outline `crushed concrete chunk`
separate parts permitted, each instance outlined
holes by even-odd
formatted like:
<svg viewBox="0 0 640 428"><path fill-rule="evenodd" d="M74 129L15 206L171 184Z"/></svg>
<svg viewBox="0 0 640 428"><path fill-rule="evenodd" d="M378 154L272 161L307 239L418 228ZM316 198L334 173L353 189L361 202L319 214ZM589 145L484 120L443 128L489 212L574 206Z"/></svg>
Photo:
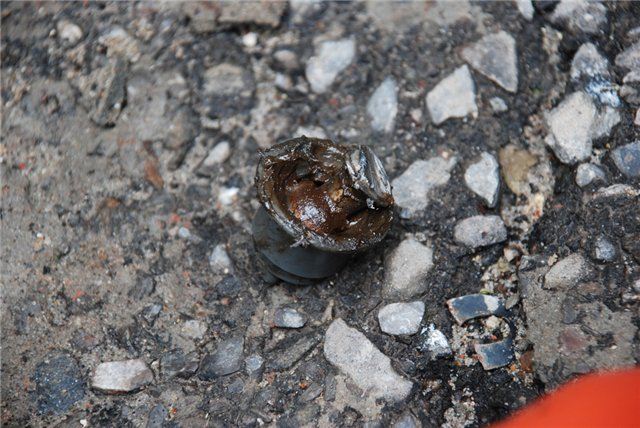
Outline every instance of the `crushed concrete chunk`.
<svg viewBox="0 0 640 428"><path fill-rule="evenodd" d="M350 327L341 319L336 319L329 327L326 333L324 344L324 354L328 361L349 377L361 389L375 398L391 402L399 402L407 398L413 386L411 382L398 375L391 366L389 358L381 352L359 331Z"/></svg>
<svg viewBox="0 0 640 428"><path fill-rule="evenodd" d="M378 312L378 318L381 330L385 333L393 335L411 335L417 333L419 329L425 309L425 305L421 300L408 303L392 303L385 306Z"/></svg>
<svg viewBox="0 0 640 428"><path fill-rule="evenodd" d="M469 115L477 116L478 111L475 99L475 86L470 73L468 67L465 65L458 68L452 73L439 82L427 95L426 100L428 110L434 123L438 125L450 118L463 118Z"/></svg>
<svg viewBox="0 0 640 428"><path fill-rule="evenodd" d="M385 282L383 288L383 294L388 297L409 299L424 292L427 286L425 281L426 276L433 265L433 250L429 247L424 245L412 238L408 238L401 242L395 250L388 255L385 261Z"/></svg>
<svg viewBox="0 0 640 428"><path fill-rule="evenodd" d="M94 389L107 393L121 393L134 391L153 382L153 374L144 361L137 359L131 360L108 362L102 363L96 367L91 380L91 384Z"/></svg>
<svg viewBox="0 0 640 428"><path fill-rule="evenodd" d="M504 30L497 33L486 35L476 43L462 50L461 57L476 70L508 91L513 93L517 92L518 78L516 46L514 38Z"/></svg>

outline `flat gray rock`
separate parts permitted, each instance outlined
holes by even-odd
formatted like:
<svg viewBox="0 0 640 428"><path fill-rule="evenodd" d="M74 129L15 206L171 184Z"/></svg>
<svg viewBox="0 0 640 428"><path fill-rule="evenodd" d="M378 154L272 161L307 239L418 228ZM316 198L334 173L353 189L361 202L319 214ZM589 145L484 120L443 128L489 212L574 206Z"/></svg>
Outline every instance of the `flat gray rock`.
<svg viewBox="0 0 640 428"><path fill-rule="evenodd" d="M555 289L566 290L576 285L590 276L592 272L592 268L586 259L581 255L576 253L568 256L559 261L546 273L544 281L544 287L548 289Z"/></svg>
<svg viewBox="0 0 640 428"><path fill-rule="evenodd" d="M408 238L401 242L387 257L385 261L385 281L383 287L383 294L388 297L396 298L409 299L424 292L427 286L425 281L426 276L433 265L433 250L417 241L413 238Z"/></svg>
<svg viewBox="0 0 640 428"><path fill-rule="evenodd" d="M478 111L475 99L475 85L467 66L463 65L442 80L427 94L426 101L428 110L434 124L438 125L450 118L463 118L469 115L477 116Z"/></svg>
<svg viewBox="0 0 640 428"><path fill-rule="evenodd" d="M640 41L637 41L626 49L616 56L615 61L617 66L633 70L640 70Z"/></svg>
<svg viewBox="0 0 640 428"><path fill-rule="evenodd" d="M92 388L106 393L122 393L134 391L153 382L153 374L144 361L140 359L135 359L131 360L120 361L100 363L96 368L91 379L91 384Z"/></svg>
<svg viewBox="0 0 640 428"><path fill-rule="evenodd" d="M385 306L378 312L378 318L381 330L385 333L392 335L410 335L418 333L425 310L425 305L421 300L408 303L392 303Z"/></svg>
<svg viewBox="0 0 640 428"><path fill-rule="evenodd" d="M515 0L516 5L520 13L527 21L531 21L534 15L534 8L531 0Z"/></svg>
<svg viewBox="0 0 640 428"><path fill-rule="evenodd" d="M434 189L447 183L451 177L450 173L457 161L455 157L446 159L439 156L426 160L418 160L411 164L404 173L392 180L393 194L395 200L395 204L401 209L400 216L404 218L409 218L426 208L429 202L429 193Z"/></svg>
<svg viewBox="0 0 640 428"><path fill-rule="evenodd" d="M231 374L241 369L244 345L244 338L240 336L236 336L219 343L214 353L206 355L201 362L198 375L200 379L210 381L218 377Z"/></svg>
<svg viewBox="0 0 640 428"><path fill-rule="evenodd" d="M278 308L275 312L273 322L276 327L285 328L299 328L303 327L306 323L307 319L305 315L292 308Z"/></svg>
<svg viewBox="0 0 640 428"><path fill-rule="evenodd" d="M561 0L554 10L550 20L556 24L562 24L569 30L576 33L598 34L607 22L607 8L598 1L576 0Z"/></svg>
<svg viewBox="0 0 640 428"><path fill-rule="evenodd" d="M498 97L491 97L493 98L489 99L489 103L494 113L501 113L507 111L508 111L508 106L504 100L502 98Z"/></svg>
<svg viewBox="0 0 640 428"><path fill-rule="evenodd" d="M462 58L477 71L485 76L506 90L513 93L517 92L518 78L516 46L514 38L504 30L497 33L486 35L474 44L463 49L461 53Z"/></svg>
<svg viewBox="0 0 640 428"><path fill-rule="evenodd" d="M413 386L412 382L397 374L391 366L391 360L371 343L364 334L355 329L350 327L341 319L336 319L327 330L324 343L324 354L328 361L349 377L357 386L375 399L380 399L390 402L399 402L407 398Z"/></svg>
<svg viewBox="0 0 640 428"><path fill-rule="evenodd" d="M592 131L597 113L596 108L591 98L583 92L575 92L568 96L555 108L549 112L545 113L545 118L550 134L545 141L550 147L561 162L568 164L573 164L585 160L591 155L592 147Z"/></svg>
<svg viewBox="0 0 640 428"><path fill-rule="evenodd" d="M494 215L486 215L488 216L477 215L465 219L458 222L454 229L454 237L457 242L468 247L475 248L486 246L505 241L507 238L507 230L501 217Z"/></svg>
<svg viewBox="0 0 640 428"><path fill-rule="evenodd" d="M371 120L371 126L374 131L390 133L393 129L398 108L397 95L398 90L396 81L391 77L387 77L377 88L372 95L367 104L367 112Z"/></svg>
<svg viewBox="0 0 640 428"><path fill-rule="evenodd" d="M606 175L600 166L594 164L588 163L584 163L579 165L576 171L576 175L575 179L578 186L583 187L595 182L602 182L606 181Z"/></svg>
<svg viewBox="0 0 640 428"><path fill-rule="evenodd" d="M230 95L241 92L246 86L245 71L240 67L236 65L228 63L223 63L214 66L206 70L203 75L204 83L203 85L204 93L208 95Z"/></svg>
<svg viewBox="0 0 640 428"><path fill-rule="evenodd" d="M499 166L495 157L487 152L483 152L478 161L470 165L465 172L464 179L468 188L483 199L489 207L494 207L497 202L500 178L499 177Z"/></svg>
<svg viewBox="0 0 640 428"><path fill-rule="evenodd" d="M636 177L640 176L640 140L619 147L612 151L612 157L617 168L625 175L629 177Z"/></svg>
<svg viewBox="0 0 640 428"><path fill-rule="evenodd" d="M320 44L316 52L316 55L310 58L306 67L306 76L313 91L317 93L323 93L330 87L340 72L347 68L351 64L356 52L356 44L354 38L347 38L335 41L326 41Z"/></svg>

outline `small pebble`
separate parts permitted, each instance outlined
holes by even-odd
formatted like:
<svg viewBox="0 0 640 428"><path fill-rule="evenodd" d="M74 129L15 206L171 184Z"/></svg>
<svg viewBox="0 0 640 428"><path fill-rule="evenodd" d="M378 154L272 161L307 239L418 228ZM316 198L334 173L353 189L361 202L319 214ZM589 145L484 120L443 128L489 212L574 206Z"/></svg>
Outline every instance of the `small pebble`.
<svg viewBox="0 0 640 428"><path fill-rule="evenodd" d="M589 277L593 271L587 260L580 254L574 253L556 262L550 270L546 274L544 280L544 288L559 290L567 290Z"/></svg>
<svg viewBox="0 0 640 428"><path fill-rule="evenodd" d="M257 354L253 354L245 358L245 370L249 376L254 376L258 374L262 369L264 365L264 361L263 357Z"/></svg>
<svg viewBox="0 0 640 428"><path fill-rule="evenodd" d="M135 391L153 382L153 374L144 361L140 359L135 359L131 360L120 361L100 363L96 368L91 379L91 386L95 389L107 393L112 394Z"/></svg>
<svg viewBox="0 0 640 428"><path fill-rule="evenodd" d="M584 187L592 183L600 181L601 182L606 182L606 175L602 168L597 165L589 163L584 163L579 165L576 171L576 176L575 180L577 185L581 187Z"/></svg>
<svg viewBox="0 0 640 428"><path fill-rule="evenodd" d="M513 93L517 92L518 80L517 57L515 39L508 33L504 31L484 36L476 43L463 49L461 53L462 58L477 71L485 76L506 90Z"/></svg>
<svg viewBox="0 0 640 428"><path fill-rule="evenodd" d="M351 64L356 52L356 44L354 38L346 38L335 41L326 41L321 44L316 51L316 55L310 58L306 67L306 76L313 91L317 93L322 93L328 90L339 74Z"/></svg>
<svg viewBox="0 0 640 428"><path fill-rule="evenodd" d="M481 154L480 158L477 162L470 165L465 172L464 178L467 187L484 200L488 207L493 207L497 204L500 178L499 175L499 166L495 157L487 152Z"/></svg>
<svg viewBox="0 0 640 428"><path fill-rule="evenodd" d="M629 177L636 177L640 176L640 140L619 147L612 151L612 158L617 168L625 175Z"/></svg>
<svg viewBox="0 0 640 428"><path fill-rule="evenodd" d="M475 100L475 85L472 79L468 67L465 65L458 68L448 76L441 80L427 95L426 100L427 108L434 124L438 125L451 118L463 118L469 115L477 116L478 112L477 106Z"/></svg>
<svg viewBox="0 0 640 428"><path fill-rule="evenodd" d="M214 146L209 152L206 158L204 159L203 164L205 167L209 167L220 164L224 163L228 159L231 154L231 148L230 143L226 141L222 141Z"/></svg>
<svg viewBox="0 0 640 428"><path fill-rule="evenodd" d="M367 104L367 111L371 119L371 126L374 131L389 133L393 130L396 115L398 109L397 94L398 90L396 82L392 77L387 77L378 87L372 95Z"/></svg>
<svg viewBox="0 0 640 428"><path fill-rule="evenodd" d="M431 360L434 360L440 357L451 355L452 352L448 341L445 335L440 330L436 329L434 324L431 324L427 327L423 328L420 335L426 336L421 349L429 352Z"/></svg>
<svg viewBox="0 0 640 428"><path fill-rule="evenodd" d="M387 257L385 261L385 281L383 287L383 294L387 297L396 298L409 299L424 292L428 285L425 280L426 276L433 265L433 251L431 247L424 245L413 238L408 238L401 242Z"/></svg>
<svg viewBox="0 0 640 428"><path fill-rule="evenodd" d="M492 109L495 113L500 113L505 112L508 110L508 106L504 100L502 98L498 97L492 97L489 101L490 105Z"/></svg>
<svg viewBox="0 0 640 428"><path fill-rule="evenodd" d="M82 39L83 35L82 29L78 25L66 20L62 20L57 23L57 32L59 37L63 40L67 42L72 46Z"/></svg>
<svg viewBox="0 0 640 428"><path fill-rule="evenodd" d="M302 314L296 310L291 308L279 308L275 311L273 320L275 326L281 328L302 328L306 324L307 320L306 316Z"/></svg>
<svg viewBox="0 0 640 428"><path fill-rule="evenodd" d="M597 238L595 248L595 259L599 261L608 262L615 260L616 250L613 244L605 236L601 236Z"/></svg>
<svg viewBox="0 0 640 428"><path fill-rule="evenodd" d="M408 303L393 303L385 306L378 312L378 318L381 330L385 333L393 335L411 335L418 332L425 310L425 305L421 300Z"/></svg>
<svg viewBox="0 0 640 428"><path fill-rule="evenodd" d="M505 241L507 238L507 230L501 217L494 215L486 215L488 216L477 215L462 220L457 223L454 230L454 237L457 242L472 248L476 248L490 245Z"/></svg>

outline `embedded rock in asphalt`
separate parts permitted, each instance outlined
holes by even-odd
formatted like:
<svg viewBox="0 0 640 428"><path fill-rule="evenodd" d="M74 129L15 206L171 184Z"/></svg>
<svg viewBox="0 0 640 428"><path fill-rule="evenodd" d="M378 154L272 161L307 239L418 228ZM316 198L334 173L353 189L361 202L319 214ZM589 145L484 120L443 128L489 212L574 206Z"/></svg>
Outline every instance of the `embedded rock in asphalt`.
<svg viewBox="0 0 640 428"><path fill-rule="evenodd" d="M463 59L477 71L485 76L506 90L513 93L517 92L518 80L517 57L515 39L505 31L501 31L497 33L486 35L474 44L463 49L461 55Z"/></svg>
<svg viewBox="0 0 640 428"><path fill-rule="evenodd" d="M213 250L209 258L209 264L212 269L216 273L228 273L233 272L233 265L231 260L227 253L226 248L224 244L218 244Z"/></svg>
<svg viewBox="0 0 640 428"><path fill-rule="evenodd" d="M407 398L413 386L412 382L397 374L391 366L391 360L385 355L363 334L354 328L349 327L342 319L336 319L327 330L324 343L324 354L328 361L349 377L358 387L375 399L380 399L390 402L399 402Z"/></svg>
<svg viewBox="0 0 640 428"><path fill-rule="evenodd" d="M465 219L458 222L454 229L454 237L457 242L471 248L476 248L486 246L505 241L507 238L507 230L501 217L494 215L486 215L488 216L477 215Z"/></svg>
<svg viewBox="0 0 640 428"><path fill-rule="evenodd" d="M429 113L434 124L438 125L450 118L463 118L469 115L477 116L478 111L475 99L475 85L473 81L467 65L463 65L442 80L427 94L426 101Z"/></svg>
<svg viewBox="0 0 640 428"><path fill-rule="evenodd" d="M571 64L570 76L574 81L584 77L591 78L598 76L606 77L610 75L609 68L609 61L599 53L595 45L589 42L582 45L575 54Z"/></svg>
<svg viewBox="0 0 640 428"><path fill-rule="evenodd" d="M455 157L446 158L438 156L427 160L418 160L412 163L407 170L399 176L392 180L393 194L395 200L395 204L401 209L400 214L401 218L409 218L426 208L429 202L429 194L431 190L448 182L450 178L450 173L457 161Z"/></svg>
<svg viewBox="0 0 640 428"><path fill-rule="evenodd" d="M385 281L383 287L383 294L387 297L405 299L409 299L424 292L427 287L425 279L429 271L433 265L433 250L417 241L413 238L408 238L401 242L387 257L385 261Z"/></svg>
<svg viewBox="0 0 640 428"><path fill-rule="evenodd" d="M421 300L408 303L392 303L385 306L378 312L378 318L381 330L385 333L392 335L411 335L418 332L425 310L425 304Z"/></svg>
<svg viewBox="0 0 640 428"><path fill-rule="evenodd" d="M613 150L611 155L616 166L623 174L629 177L636 177L640 176L640 140L636 141L617 148Z"/></svg>
<svg viewBox="0 0 640 428"><path fill-rule="evenodd" d="M91 381L92 388L106 393L123 393L137 390L153 382L153 374L144 361L139 359L128 360L102 363L95 368Z"/></svg>
<svg viewBox="0 0 640 428"><path fill-rule="evenodd" d="M204 94L209 95L231 95L242 91L246 89L248 80L243 69L236 65L228 63L222 63L209 68L204 72L203 79L203 86Z"/></svg>
<svg viewBox="0 0 640 428"><path fill-rule="evenodd" d="M440 357L451 355L452 351L448 341L445 335L440 330L436 329L434 324L430 324L429 326L422 329L421 335L426 336L421 348L423 350L428 352L430 356L430 359L434 360Z"/></svg>
<svg viewBox="0 0 640 428"><path fill-rule="evenodd" d="M464 177L467 187L486 201L487 206L494 207L497 202L499 185L499 168L498 163L494 156L484 151L476 163L471 164L466 171Z"/></svg>
<svg viewBox="0 0 640 428"><path fill-rule="evenodd" d="M95 82L100 89L96 91L96 97L90 112L92 121L98 125L104 127L114 125L124 107L126 90L125 86L127 67L125 60L119 56L111 59L108 65L99 71L98 71Z"/></svg>
<svg viewBox="0 0 640 428"><path fill-rule="evenodd" d="M491 97L489 101L491 107L494 113L500 113L504 112L508 110L508 106L504 100L502 98L498 97Z"/></svg>
<svg viewBox="0 0 640 428"><path fill-rule="evenodd" d="M296 310L291 308L278 308L275 312L273 322L276 327L285 328L300 328L305 325L307 320L305 316Z"/></svg>
<svg viewBox="0 0 640 428"><path fill-rule="evenodd" d="M236 336L219 343L214 354L208 354L202 359L198 373L198 376L201 380L210 381L218 377L231 374L241 369L244 346L244 338L241 336Z"/></svg>
<svg viewBox="0 0 640 428"><path fill-rule="evenodd" d="M45 360L38 364L31 379L35 388L33 394L35 401L37 412L41 414L62 414L70 410L73 405L84 398L85 392L85 385L77 361L67 353L58 351L53 351L46 356Z"/></svg>
<svg viewBox="0 0 640 428"><path fill-rule="evenodd" d="M633 70L640 70L640 40L631 45L615 57L615 64L620 67Z"/></svg>
<svg viewBox="0 0 640 428"><path fill-rule="evenodd" d="M396 115L398 108L397 95L398 89L396 81L391 77L387 77L377 88L372 95L367 104L367 111L371 119L371 126L373 130L387 133L393 130Z"/></svg>
<svg viewBox="0 0 640 428"><path fill-rule="evenodd" d="M602 182L606 181L606 175L600 166L594 164L588 163L584 163L579 165L576 171L576 176L575 178L577 186L584 187L590 184L598 181Z"/></svg>
<svg viewBox="0 0 640 428"><path fill-rule="evenodd" d="M525 20L530 21L531 21L534 15L534 8L531 0L515 0L516 5L518 9L518 10Z"/></svg>
<svg viewBox="0 0 640 428"><path fill-rule="evenodd" d="M599 261L605 262L609 262L614 260L616 254L616 250L614 246L609 239L604 236L599 236L596 241L594 251L594 258Z"/></svg>
<svg viewBox="0 0 640 428"><path fill-rule="evenodd" d="M576 285L580 282L589 278L592 273L592 268L587 260L581 255L576 253L568 256L557 262L547 273L544 280L544 288L549 289L557 289L566 290Z"/></svg>
<svg viewBox="0 0 640 428"><path fill-rule="evenodd" d="M335 41L324 41L318 48L315 56L311 57L308 62L306 68L306 76L313 91L317 93L323 93L330 87L340 72L347 68L351 64L356 52L356 44L354 38L347 38Z"/></svg>
<svg viewBox="0 0 640 428"><path fill-rule="evenodd" d="M598 1L576 0L561 0L554 10L550 20L555 24L561 24L574 33L578 33L597 34L607 24L607 9Z"/></svg>
<svg viewBox="0 0 640 428"><path fill-rule="evenodd" d="M550 147L561 162L568 164L573 164L585 160L591 155L592 145L592 133L591 129L596 119L596 108L591 98L583 92L576 92L566 97L556 108L544 114L550 133L545 141Z"/></svg>

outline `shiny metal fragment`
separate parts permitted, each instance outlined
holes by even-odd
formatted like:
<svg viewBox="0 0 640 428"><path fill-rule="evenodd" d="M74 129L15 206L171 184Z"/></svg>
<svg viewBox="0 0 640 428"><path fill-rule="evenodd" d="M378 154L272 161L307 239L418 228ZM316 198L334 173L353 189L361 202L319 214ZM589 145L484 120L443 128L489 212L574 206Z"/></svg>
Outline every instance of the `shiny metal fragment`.
<svg viewBox="0 0 640 428"><path fill-rule="evenodd" d="M506 315L506 309L502 300L495 296L480 294L473 294L450 299L446 302L449 309L458 324L461 325L465 322L474 318L490 316L491 315L502 316Z"/></svg>

